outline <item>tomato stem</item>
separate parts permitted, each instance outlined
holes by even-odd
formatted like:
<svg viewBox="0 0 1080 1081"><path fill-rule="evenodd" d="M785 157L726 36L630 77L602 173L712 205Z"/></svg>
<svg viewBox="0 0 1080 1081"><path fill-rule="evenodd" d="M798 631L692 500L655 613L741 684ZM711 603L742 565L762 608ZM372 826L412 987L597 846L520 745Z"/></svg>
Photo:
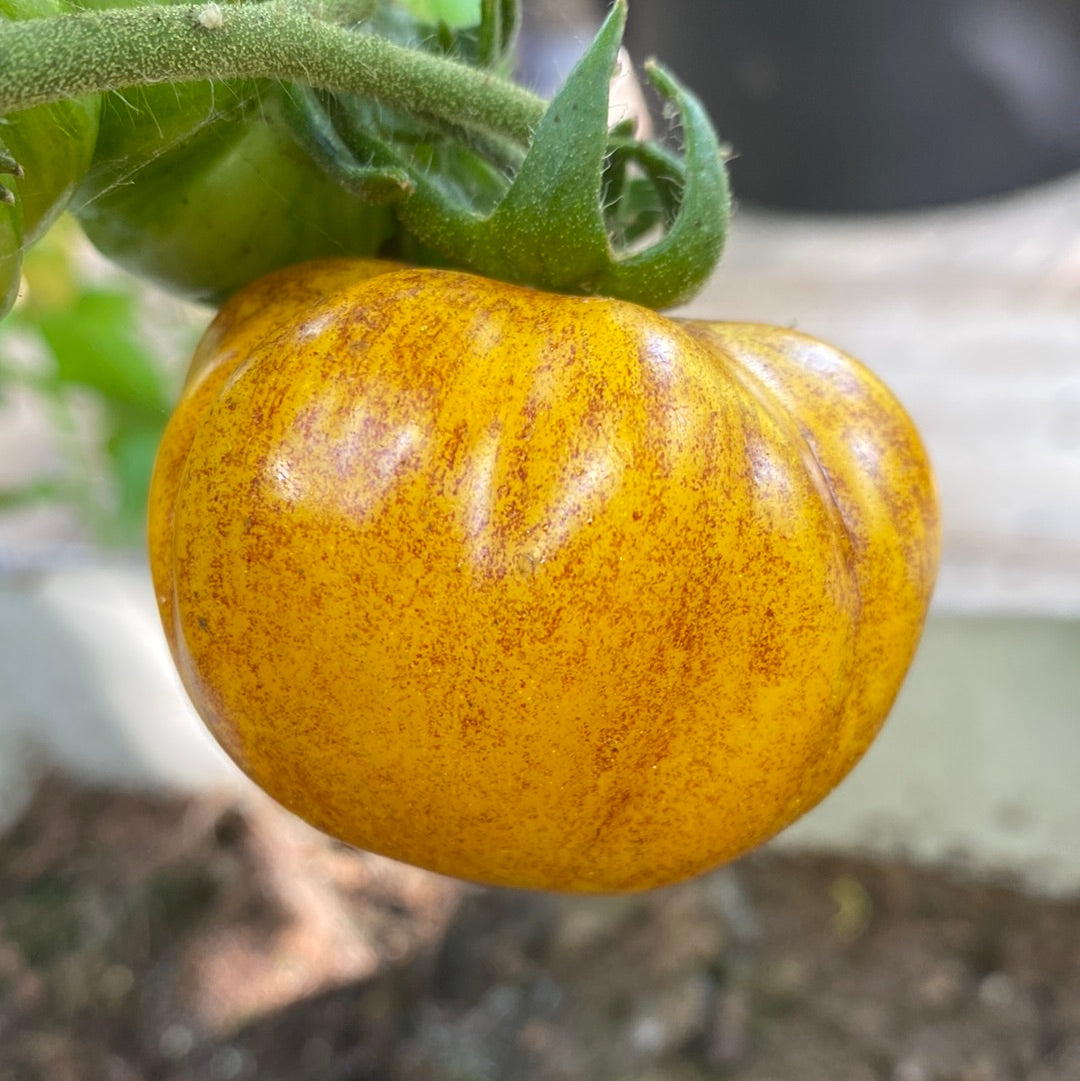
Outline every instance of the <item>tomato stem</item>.
<svg viewBox="0 0 1080 1081"><path fill-rule="evenodd" d="M505 136L527 146L547 104L531 92L499 76L436 55L399 46L379 36L327 22L293 3L269 3L150 5L0 23L0 115L86 93L159 83L232 78L271 78L297 82L337 93L364 95L417 116Z"/></svg>

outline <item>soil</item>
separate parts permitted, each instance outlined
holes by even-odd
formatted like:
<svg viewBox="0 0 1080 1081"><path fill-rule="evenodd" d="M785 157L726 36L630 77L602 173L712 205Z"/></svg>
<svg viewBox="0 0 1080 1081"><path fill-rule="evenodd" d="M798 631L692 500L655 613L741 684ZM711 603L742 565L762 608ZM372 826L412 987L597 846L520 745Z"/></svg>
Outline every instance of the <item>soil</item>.
<svg viewBox="0 0 1080 1081"><path fill-rule="evenodd" d="M258 797L165 798L91 788L54 776L44 783L23 819L0 840L0 1081L734 1081L1080 1081L1080 900L1034 898L1015 888L892 863L764 851L686 885L634 897L578 898L476 888L358 852L321 837Z"/></svg>

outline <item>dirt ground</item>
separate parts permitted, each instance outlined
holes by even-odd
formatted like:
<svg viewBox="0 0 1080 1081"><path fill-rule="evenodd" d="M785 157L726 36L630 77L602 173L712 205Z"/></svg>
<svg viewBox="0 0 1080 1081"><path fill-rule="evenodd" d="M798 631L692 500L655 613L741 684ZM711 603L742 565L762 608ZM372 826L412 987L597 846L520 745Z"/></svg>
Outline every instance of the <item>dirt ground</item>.
<svg viewBox="0 0 1080 1081"><path fill-rule="evenodd" d="M42 786L26 816L0 840L0 1081L822 1081L1080 1081L1080 902L1035 899L1002 885L964 881L894 863L760 853L690 884L631 898L581 899L475 888L351 850L318 836L261 799L165 799L83 787L54 776Z"/></svg>

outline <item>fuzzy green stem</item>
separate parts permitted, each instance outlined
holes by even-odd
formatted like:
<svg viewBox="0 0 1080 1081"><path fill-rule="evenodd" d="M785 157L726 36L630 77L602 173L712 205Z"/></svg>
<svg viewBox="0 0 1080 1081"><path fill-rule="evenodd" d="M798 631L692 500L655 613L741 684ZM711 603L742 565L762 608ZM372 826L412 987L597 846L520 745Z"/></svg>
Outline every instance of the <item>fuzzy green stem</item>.
<svg viewBox="0 0 1080 1081"><path fill-rule="evenodd" d="M214 3L135 7L0 23L0 114L88 93L156 83L235 78L277 78L333 92L367 96L415 115L506 136L526 146L544 111L545 101L505 79L437 56L397 46L384 39L319 20L294 4L273 2L226 5Z"/></svg>

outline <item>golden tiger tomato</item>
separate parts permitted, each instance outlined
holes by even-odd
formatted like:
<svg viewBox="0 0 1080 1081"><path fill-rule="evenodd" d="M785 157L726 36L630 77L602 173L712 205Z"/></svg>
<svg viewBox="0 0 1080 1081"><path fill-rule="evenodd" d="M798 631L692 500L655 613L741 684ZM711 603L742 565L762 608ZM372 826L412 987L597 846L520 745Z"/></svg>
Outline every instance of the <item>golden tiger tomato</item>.
<svg viewBox="0 0 1080 1081"><path fill-rule="evenodd" d="M910 419L874 375L835 349L788 329L738 324L681 323L622 301L552 295L453 272L340 261L301 265L254 283L225 306L198 350L186 390L164 439L151 491L151 560L164 626L186 688L218 741L256 782L301 817L349 843L445 873L495 885L620 892L670 883L706 870L759 844L819 801L851 768L875 735L901 683L921 631L938 559L937 507L930 466Z"/></svg>

